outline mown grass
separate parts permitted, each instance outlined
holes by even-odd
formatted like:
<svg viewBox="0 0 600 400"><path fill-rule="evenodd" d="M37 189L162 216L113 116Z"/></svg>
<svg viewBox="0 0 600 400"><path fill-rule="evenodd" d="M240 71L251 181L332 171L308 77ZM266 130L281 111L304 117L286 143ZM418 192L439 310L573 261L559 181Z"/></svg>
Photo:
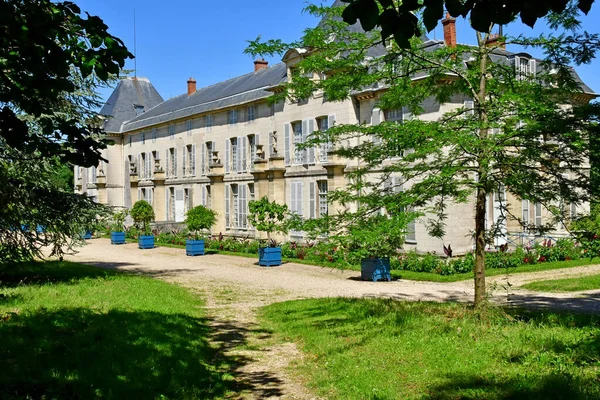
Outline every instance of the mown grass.
<svg viewBox="0 0 600 400"><path fill-rule="evenodd" d="M201 301L185 289L153 279L76 264L64 263L34 263L23 267L3 267L0 271L0 384L0 399L80 398L84 399L119 398L144 399L169 398L218 398L227 395L233 379L227 372L229 361L209 345L207 338L209 332Z"/></svg>
<svg viewBox="0 0 600 400"><path fill-rule="evenodd" d="M549 292L568 292L592 290L596 290L600 289L600 275L581 276L580 277L539 281L528 283L521 287L529 290Z"/></svg>
<svg viewBox="0 0 600 400"><path fill-rule="evenodd" d="M485 314L476 314L468 306L455 304L411 303L380 299L322 299L286 302L272 305L261 310L261 320L265 328L273 330L278 339L296 342L306 354L302 362L295 366L297 372L322 397L333 399L600 399L600 323L598 317L583 315L526 312L494 309Z"/></svg>

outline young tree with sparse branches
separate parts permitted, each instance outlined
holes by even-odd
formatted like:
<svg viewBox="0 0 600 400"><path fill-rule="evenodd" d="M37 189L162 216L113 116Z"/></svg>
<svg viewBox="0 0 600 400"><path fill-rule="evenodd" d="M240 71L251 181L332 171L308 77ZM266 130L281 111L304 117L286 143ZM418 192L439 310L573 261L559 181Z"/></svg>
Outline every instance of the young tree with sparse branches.
<svg viewBox="0 0 600 400"><path fill-rule="evenodd" d="M295 100L322 91L329 101L347 100L354 93L369 90L378 93L380 109L404 109L411 117L397 123L338 125L324 132L315 132L306 146L313 146L323 142L336 143L334 154L349 160L356 160L357 167L348 173L348 185L330 194L330 201L346 206L346 211L328 217L328 227L333 232L348 232L356 222L380 215L382 210L411 213L423 222L433 237L444 237L448 208L453 203L472 203L475 209L473 225L475 245L475 306L481 306L485 299L485 250L488 238L495 235L507 218L528 225L504 203L501 216L490 229L486 229L486 212L490 194L504 190L514 198L543 204L554 217L543 226L524 226L539 232L551 230L566 218L564 204L572 203L581 204L589 200L589 123L600 115L597 104L588 104L590 97L584 94L568 63L590 61L599 47L598 36L573 32L571 41L553 33L532 39L503 37L490 46L493 24L484 32L472 31L477 44L451 46L426 44L419 38L410 38L410 45L401 47L392 42L383 42L380 32L351 29L342 21L343 7L332 8L310 5L308 11L325 19L318 27L306 30L302 39L294 43L283 43L278 40L250 42L247 52L254 54L275 54L294 48L308 49L281 92L276 94L273 100ZM523 73L510 62L501 46L514 44L542 48L548 56L533 70ZM437 120L423 120L418 117L431 102L456 105ZM565 16L551 13L548 17L558 30ZM369 50L383 46L384 56L370 57ZM325 72L326 80L311 78ZM576 9L571 9L572 17L576 17Z"/></svg>

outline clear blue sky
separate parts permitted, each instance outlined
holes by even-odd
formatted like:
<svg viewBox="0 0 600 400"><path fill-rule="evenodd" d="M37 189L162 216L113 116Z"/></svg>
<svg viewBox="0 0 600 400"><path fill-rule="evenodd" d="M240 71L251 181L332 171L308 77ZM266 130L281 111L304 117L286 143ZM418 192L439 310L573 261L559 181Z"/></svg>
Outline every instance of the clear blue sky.
<svg viewBox="0 0 600 400"><path fill-rule="evenodd" d="M123 40L133 54L134 47L134 33L133 24L135 7L137 46L137 64L138 76L149 78L165 99L187 92L186 80L191 76L196 79L199 88L253 71L253 59L243 53L248 41L260 35L265 39L278 38L284 41L291 41L300 38L303 30L316 25L319 21L302 11L306 4L306 0L260 0L256 1L240 0L170 0L74 0L83 10L102 18L109 27L110 32ZM596 92L600 92L600 59L596 59L592 64L577 67L578 72L584 81ZM589 15L584 18L584 28L593 33L600 31L600 1L596 1ZM544 30L543 24L537 24L535 30L516 23L504 29L507 34L538 34ZM462 43L474 43L475 36L464 21L457 21L458 41ZM428 36L442 39L441 25ZM125 68L133 70L134 62L129 61ZM272 64L281 61L276 58L267 60ZM111 91L106 91L101 94L107 99ZM324 0L329 5L334 0ZM520 49L508 48L515 51Z"/></svg>

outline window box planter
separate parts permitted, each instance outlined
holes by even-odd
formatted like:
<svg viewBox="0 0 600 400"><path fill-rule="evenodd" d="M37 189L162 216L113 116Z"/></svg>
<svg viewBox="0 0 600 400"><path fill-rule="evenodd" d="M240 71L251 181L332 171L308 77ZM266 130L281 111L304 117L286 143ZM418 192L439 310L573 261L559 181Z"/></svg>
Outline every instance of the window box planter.
<svg viewBox="0 0 600 400"><path fill-rule="evenodd" d="M126 237L125 232L111 232L111 244L116 245L125 244L126 240Z"/></svg>
<svg viewBox="0 0 600 400"><path fill-rule="evenodd" d="M363 259L361 263L361 280L371 280L375 282L379 280L384 280L391 281L390 266L390 262L389 258L376 258L375 257L371 258Z"/></svg>
<svg viewBox="0 0 600 400"><path fill-rule="evenodd" d="M154 237L153 235L145 236L140 235L138 239L138 247L141 249L152 249L155 247L154 244Z"/></svg>
<svg viewBox="0 0 600 400"><path fill-rule="evenodd" d="M92 239L92 231L89 231L89 230L85 232L83 236L83 239L87 240Z"/></svg>
<svg viewBox="0 0 600 400"><path fill-rule="evenodd" d="M189 256L193 256L204 255L205 253L205 243L203 239L201 240L186 240L186 255Z"/></svg>
<svg viewBox="0 0 600 400"><path fill-rule="evenodd" d="M282 264L282 253L280 247L260 247L259 250L259 265L264 266L278 266Z"/></svg>

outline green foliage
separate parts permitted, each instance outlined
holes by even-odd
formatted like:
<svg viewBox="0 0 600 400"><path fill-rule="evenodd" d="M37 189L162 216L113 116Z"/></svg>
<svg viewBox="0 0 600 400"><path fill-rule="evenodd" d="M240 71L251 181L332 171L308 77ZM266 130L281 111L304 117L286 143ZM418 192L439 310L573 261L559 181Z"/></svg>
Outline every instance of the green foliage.
<svg viewBox="0 0 600 400"><path fill-rule="evenodd" d="M0 333L3 339L0 354L0 399L49 398L91 399L108 398L142 398L146 399L175 398L223 398L232 387L233 381L228 371L234 361L208 344L210 332L200 298L186 289L155 279L72 263L33 263L17 268L0 269Z"/></svg>
<svg viewBox="0 0 600 400"><path fill-rule="evenodd" d="M270 202L266 196L258 200L249 202L249 214L248 218L251 224L259 231L266 232L271 245L271 233L276 232L286 233L287 229L285 222L288 208L286 204L280 205L274 201Z"/></svg>
<svg viewBox="0 0 600 400"><path fill-rule="evenodd" d="M533 282L523 285L522 288L529 290L548 292L572 292L579 291L596 290L600 289L600 275L591 275L589 276L584 276L573 278L550 280L546 280Z"/></svg>
<svg viewBox="0 0 600 400"><path fill-rule="evenodd" d="M143 200L138 200L133 206L130 212L130 214L136 224L142 224L141 228L144 235L151 235L150 223L154 221L155 217L154 211L152 207L147 201Z"/></svg>
<svg viewBox="0 0 600 400"><path fill-rule="evenodd" d="M205 207L201 205L194 207L187 212L185 222L189 231L194 233L196 241L198 238L198 231L204 230L208 230L216 223L216 219L217 213L211 209Z"/></svg>
<svg viewBox="0 0 600 400"><path fill-rule="evenodd" d="M126 219L129 214L129 210L125 208L118 209L116 207L113 211L112 215L110 228L112 232L124 232L125 228L124 224Z"/></svg>
<svg viewBox="0 0 600 400"><path fill-rule="evenodd" d="M348 4L342 15L345 22L352 25L359 21L364 30L369 31L376 29L381 30L381 36L384 41L391 36L399 46L409 48L409 39L423 35L417 15L422 15L422 21L427 31L431 32L445 15L445 9L453 17L463 17L467 19L473 28L481 32L487 32L492 24L501 25L511 23L518 15L523 23L533 28L537 20L548 15L551 22L561 18L566 18L562 13L571 15L579 10L587 14L595 0L557 0L550 2L541 2L537 0L527 0L516 2L475 1L442 0L418 1L402 1L400 5L390 0L342 0Z"/></svg>

